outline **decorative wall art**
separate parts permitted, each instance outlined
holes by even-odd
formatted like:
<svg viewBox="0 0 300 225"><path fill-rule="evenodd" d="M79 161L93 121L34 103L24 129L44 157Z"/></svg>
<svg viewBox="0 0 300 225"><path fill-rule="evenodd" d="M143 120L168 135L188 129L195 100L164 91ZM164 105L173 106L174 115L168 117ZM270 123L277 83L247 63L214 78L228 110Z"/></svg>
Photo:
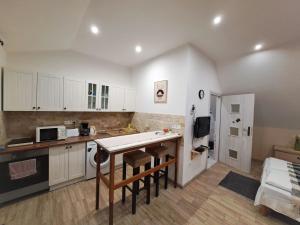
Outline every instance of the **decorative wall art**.
<svg viewBox="0 0 300 225"><path fill-rule="evenodd" d="M168 85L168 81L166 80L162 80L164 81L158 81L154 82L154 102L157 103L167 103L167 97Z"/></svg>

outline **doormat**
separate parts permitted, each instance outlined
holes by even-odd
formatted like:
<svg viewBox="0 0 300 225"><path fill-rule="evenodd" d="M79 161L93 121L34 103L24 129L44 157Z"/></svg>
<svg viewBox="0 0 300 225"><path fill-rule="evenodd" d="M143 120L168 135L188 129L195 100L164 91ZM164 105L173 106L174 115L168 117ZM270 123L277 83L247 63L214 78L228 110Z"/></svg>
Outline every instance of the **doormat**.
<svg viewBox="0 0 300 225"><path fill-rule="evenodd" d="M259 181L230 171L226 176L219 184L221 186L254 201L258 189L260 185ZM276 212L272 210L270 214L270 216L287 224L292 225L299 225L300 223L286 216Z"/></svg>

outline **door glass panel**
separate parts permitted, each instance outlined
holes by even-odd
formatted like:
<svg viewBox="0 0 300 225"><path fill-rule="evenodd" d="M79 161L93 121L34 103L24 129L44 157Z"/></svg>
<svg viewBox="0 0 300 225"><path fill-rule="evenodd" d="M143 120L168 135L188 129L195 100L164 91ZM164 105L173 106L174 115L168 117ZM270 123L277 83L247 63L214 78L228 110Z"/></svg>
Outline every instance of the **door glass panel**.
<svg viewBox="0 0 300 225"><path fill-rule="evenodd" d="M231 113L240 113L240 104L231 104Z"/></svg>
<svg viewBox="0 0 300 225"><path fill-rule="evenodd" d="M108 98L106 98L105 101L105 109L108 109Z"/></svg>
<svg viewBox="0 0 300 225"><path fill-rule="evenodd" d="M90 96L88 96L88 109L91 109L92 107L92 97Z"/></svg>
<svg viewBox="0 0 300 225"><path fill-rule="evenodd" d="M105 86L103 84L101 87L101 95L104 96L105 90Z"/></svg>
<svg viewBox="0 0 300 225"><path fill-rule="evenodd" d="M96 92L97 88L96 89L96 84L93 84L93 96L96 96Z"/></svg>
<svg viewBox="0 0 300 225"><path fill-rule="evenodd" d="M238 157L238 152L234 150L230 149L229 150L229 157L235 159L239 158Z"/></svg>
<svg viewBox="0 0 300 225"><path fill-rule="evenodd" d="M101 108L104 109L104 99L105 98L101 97Z"/></svg>
<svg viewBox="0 0 300 225"><path fill-rule="evenodd" d="M95 109L96 107L96 97L91 97L93 98L92 101L92 109Z"/></svg>
<svg viewBox="0 0 300 225"><path fill-rule="evenodd" d="M239 128L234 127L230 127L230 135L233 136L239 136Z"/></svg>
<svg viewBox="0 0 300 225"><path fill-rule="evenodd" d="M92 89L93 91L92 85L90 82L88 85L88 95L92 95Z"/></svg>

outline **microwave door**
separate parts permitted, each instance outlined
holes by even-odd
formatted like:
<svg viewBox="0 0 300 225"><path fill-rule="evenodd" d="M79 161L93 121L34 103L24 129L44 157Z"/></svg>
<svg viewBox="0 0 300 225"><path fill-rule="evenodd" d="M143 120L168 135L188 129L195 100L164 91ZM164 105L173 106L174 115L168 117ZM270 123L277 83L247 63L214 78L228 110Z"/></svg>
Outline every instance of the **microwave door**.
<svg viewBox="0 0 300 225"><path fill-rule="evenodd" d="M40 142L47 141L57 140L58 136L58 129L56 128L48 128L46 129L41 129L40 132Z"/></svg>

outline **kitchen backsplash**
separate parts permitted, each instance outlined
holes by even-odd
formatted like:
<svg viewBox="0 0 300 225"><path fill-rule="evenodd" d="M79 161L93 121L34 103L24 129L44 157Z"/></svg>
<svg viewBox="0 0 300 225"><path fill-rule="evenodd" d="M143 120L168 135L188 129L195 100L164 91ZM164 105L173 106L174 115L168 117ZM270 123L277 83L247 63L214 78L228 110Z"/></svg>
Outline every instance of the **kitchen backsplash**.
<svg viewBox="0 0 300 225"><path fill-rule="evenodd" d="M132 123L140 132L147 131L161 130L164 128L170 128L175 125L176 126L180 125L179 126L178 132L183 133L184 133L184 125L185 117L183 116L164 114L145 113L135 112L133 116Z"/></svg>
<svg viewBox="0 0 300 225"><path fill-rule="evenodd" d="M0 125L1 129L0 134L0 141L2 137L2 143L5 138L28 137L28 136L35 137L35 128L39 126L64 125L64 121L76 121L76 127L78 127L80 122L89 122L90 125L95 125L97 130L111 128L115 128L126 127L131 121L134 113L124 113L88 112L4 112L0 113Z"/></svg>

